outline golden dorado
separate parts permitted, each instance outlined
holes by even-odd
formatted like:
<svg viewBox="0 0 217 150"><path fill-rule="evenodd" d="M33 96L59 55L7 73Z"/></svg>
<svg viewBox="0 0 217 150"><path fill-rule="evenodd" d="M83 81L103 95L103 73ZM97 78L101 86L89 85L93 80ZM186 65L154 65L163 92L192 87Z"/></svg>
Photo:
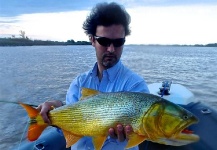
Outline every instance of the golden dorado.
<svg viewBox="0 0 217 150"><path fill-rule="evenodd" d="M66 147L69 147L75 143L84 136L91 136L93 144L96 150L100 150L108 135L108 131L111 127L115 128L118 124L122 124L123 126L130 125L132 126L133 132L129 135L128 140L127 148L135 146L146 140L168 145L180 146L195 142L199 140L200 137L185 129L190 125L198 122L198 119L191 113L183 108L160 97L150 94L134 92L125 92L103 93L90 89L83 88L82 93L82 97L80 101L71 105L66 105L50 111L48 115L51 121L51 126L55 126L61 128L67 143ZM30 124L28 132L28 139L31 141L38 139L42 132L48 125L45 123L40 115L38 110L26 104L20 103L26 110L30 118Z"/></svg>

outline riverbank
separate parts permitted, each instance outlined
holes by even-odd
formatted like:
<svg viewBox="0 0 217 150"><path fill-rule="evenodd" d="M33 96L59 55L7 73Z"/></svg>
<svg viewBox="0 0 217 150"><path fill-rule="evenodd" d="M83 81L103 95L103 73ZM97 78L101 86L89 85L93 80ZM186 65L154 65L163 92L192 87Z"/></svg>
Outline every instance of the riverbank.
<svg viewBox="0 0 217 150"><path fill-rule="evenodd" d="M0 46L45 46L60 45L64 45L62 46L69 45L89 45L92 43L85 41L79 41L75 42L74 40L69 40L66 42L52 41L46 40L48 41L38 40L31 40L27 38L0 38Z"/></svg>
<svg viewBox="0 0 217 150"><path fill-rule="evenodd" d="M0 46L53 46L51 45L57 46L75 45L91 45L91 43L87 41L77 41L77 42L73 40L67 40L66 42L54 41L46 40L48 41L38 40L31 40L27 38L0 38ZM204 44L206 45L200 44L188 45L184 45L174 44L170 45L152 44L141 44L141 46L187 46L204 47L217 47L217 43L210 43L208 44Z"/></svg>

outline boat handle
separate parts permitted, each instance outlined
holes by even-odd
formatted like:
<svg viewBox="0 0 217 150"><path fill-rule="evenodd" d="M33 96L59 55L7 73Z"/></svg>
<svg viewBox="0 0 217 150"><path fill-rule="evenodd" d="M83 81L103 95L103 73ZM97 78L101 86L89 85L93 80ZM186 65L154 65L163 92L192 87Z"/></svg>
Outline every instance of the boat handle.
<svg viewBox="0 0 217 150"><path fill-rule="evenodd" d="M211 110L207 108L203 108L201 111L201 113L206 114L210 114L211 112Z"/></svg>

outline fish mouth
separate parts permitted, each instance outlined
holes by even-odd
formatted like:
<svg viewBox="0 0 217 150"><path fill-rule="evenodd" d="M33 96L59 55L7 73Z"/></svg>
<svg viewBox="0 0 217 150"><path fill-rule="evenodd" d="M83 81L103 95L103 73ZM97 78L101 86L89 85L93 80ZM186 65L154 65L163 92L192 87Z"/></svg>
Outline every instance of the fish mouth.
<svg viewBox="0 0 217 150"><path fill-rule="evenodd" d="M194 142L200 141L199 140L199 136L195 134L192 133L194 132L190 130L185 128L186 129L184 129L178 133L173 136L169 138L159 138L158 141L159 143L167 145L178 146L182 146L193 143Z"/></svg>
<svg viewBox="0 0 217 150"><path fill-rule="evenodd" d="M171 138L162 138L158 140L159 143L167 145L178 146L182 146L193 143L194 142L200 141L199 140L199 136L195 134L185 134L181 133L176 136L177 137Z"/></svg>
<svg viewBox="0 0 217 150"><path fill-rule="evenodd" d="M193 134L193 131L190 131L190 133L188 129L188 133L184 133L186 132L183 130L184 132L181 132L175 136L176 137L170 139L173 144L171 145L177 146L181 146L189 144L195 142L199 141L199 136L195 134Z"/></svg>
<svg viewBox="0 0 217 150"><path fill-rule="evenodd" d="M172 141L172 145L176 146L180 146L188 144L199 141L199 136L195 134L194 135L194 131L189 129L188 127L193 124L195 124L199 121L195 120L194 122L185 124L185 125L180 128L181 129L177 131L179 132L177 132L169 139L171 143ZM168 141L167 142L168 144Z"/></svg>
<svg viewBox="0 0 217 150"><path fill-rule="evenodd" d="M164 137L159 138L158 141L159 143L167 145L177 146L181 146L186 145L191 143L196 142L199 140L199 136L193 133L195 132L189 129L189 128L192 124L196 124L198 121L198 119L196 117L192 116L183 124L183 122L176 126L177 131L171 134Z"/></svg>

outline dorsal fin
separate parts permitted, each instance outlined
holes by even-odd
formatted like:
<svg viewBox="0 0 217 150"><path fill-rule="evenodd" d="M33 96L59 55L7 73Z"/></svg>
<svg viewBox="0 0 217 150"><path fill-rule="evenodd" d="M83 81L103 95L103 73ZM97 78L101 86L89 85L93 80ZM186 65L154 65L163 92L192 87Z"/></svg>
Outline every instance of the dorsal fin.
<svg viewBox="0 0 217 150"><path fill-rule="evenodd" d="M88 97L93 96L99 94L99 91L93 89L87 88L82 87L82 92L81 93L82 95L80 100L82 100Z"/></svg>

